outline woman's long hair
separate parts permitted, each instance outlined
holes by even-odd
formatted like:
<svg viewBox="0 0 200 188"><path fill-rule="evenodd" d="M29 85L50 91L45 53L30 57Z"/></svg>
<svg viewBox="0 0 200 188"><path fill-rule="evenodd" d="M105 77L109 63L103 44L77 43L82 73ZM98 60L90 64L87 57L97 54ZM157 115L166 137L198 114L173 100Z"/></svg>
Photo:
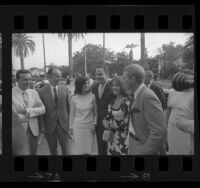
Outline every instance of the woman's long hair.
<svg viewBox="0 0 200 188"><path fill-rule="evenodd" d="M111 88L113 84L113 82L114 82L118 83L116 84L120 86L120 94L123 96L127 96L124 86L124 84L121 77L120 76L114 77L111 81Z"/></svg>

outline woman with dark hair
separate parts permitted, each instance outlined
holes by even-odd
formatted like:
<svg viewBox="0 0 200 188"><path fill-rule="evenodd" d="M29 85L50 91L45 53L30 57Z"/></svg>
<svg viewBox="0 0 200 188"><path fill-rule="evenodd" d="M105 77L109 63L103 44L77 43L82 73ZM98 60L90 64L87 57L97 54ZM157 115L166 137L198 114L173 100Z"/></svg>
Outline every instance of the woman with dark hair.
<svg viewBox="0 0 200 188"><path fill-rule="evenodd" d="M104 119L103 120L103 124L105 128L102 139L107 142L108 142L107 150L107 154L110 155L127 155L128 153L128 115L130 102L125 95L125 94L121 78L119 77L114 77L111 82L111 87L112 91L115 96L115 98L111 100L111 101L108 106L107 113Z"/></svg>
<svg viewBox="0 0 200 188"><path fill-rule="evenodd" d="M89 88L89 82L88 78L84 77L80 77L75 80L75 94L72 98L71 110L70 117L70 129L72 130L73 138L72 150L71 151L72 155L82 155L86 154L91 155L97 155L98 153L97 143L95 130L96 126L97 111L96 107L96 103L94 94L92 94Z"/></svg>
<svg viewBox="0 0 200 188"><path fill-rule="evenodd" d="M184 71L180 71L173 76L172 82L172 86L173 90L169 94L167 106L168 106L166 114L168 125L168 136L169 154L172 155L185 155L194 154L194 76L191 74L185 73Z"/></svg>

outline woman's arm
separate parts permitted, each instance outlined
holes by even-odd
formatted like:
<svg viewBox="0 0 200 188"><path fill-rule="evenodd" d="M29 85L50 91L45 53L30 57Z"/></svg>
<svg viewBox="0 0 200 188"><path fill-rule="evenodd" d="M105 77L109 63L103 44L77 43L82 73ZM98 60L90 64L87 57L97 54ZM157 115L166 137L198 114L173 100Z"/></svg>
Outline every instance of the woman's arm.
<svg viewBox="0 0 200 188"><path fill-rule="evenodd" d="M75 102L72 98L70 108L71 108L70 111L70 116L69 121L70 123L69 128L72 129L74 125L74 120L76 112L76 107Z"/></svg>
<svg viewBox="0 0 200 188"><path fill-rule="evenodd" d="M94 118L94 123L96 126L97 120L97 108L95 95L93 95L93 110L94 114L93 112L94 116L93 115Z"/></svg>

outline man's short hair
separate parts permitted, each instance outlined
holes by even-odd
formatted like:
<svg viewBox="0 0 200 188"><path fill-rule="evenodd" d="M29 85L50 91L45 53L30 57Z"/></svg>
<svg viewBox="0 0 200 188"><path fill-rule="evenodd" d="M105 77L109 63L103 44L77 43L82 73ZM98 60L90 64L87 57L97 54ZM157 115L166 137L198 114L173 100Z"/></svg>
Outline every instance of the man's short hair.
<svg viewBox="0 0 200 188"><path fill-rule="evenodd" d="M154 74L154 78L155 80L159 79L159 74Z"/></svg>
<svg viewBox="0 0 200 188"><path fill-rule="evenodd" d="M95 71L97 68L102 68L107 75L109 76L109 68L107 64L101 64L103 65L98 65L95 67Z"/></svg>
<svg viewBox="0 0 200 188"><path fill-rule="evenodd" d="M137 83L140 84L144 83L145 73L144 68L141 66L137 64L131 64L127 66L126 66L124 70L122 71L127 72L129 78L132 78L134 76Z"/></svg>
<svg viewBox="0 0 200 188"><path fill-rule="evenodd" d="M20 78L20 74L31 74L32 76L32 74L29 70L25 69L20 69L22 70L18 70L16 74L16 80L19 80Z"/></svg>
<svg viewBox="0 0 200 188"><path fill-rule="evenodd" d="M149 77L149 78L153 79L154 75L152 71L145 71L145 76Z"/></svg>
<svg viewBox="0 0 200 188"><path fill-rule="evenodd" d="M60 70L57 66L53 66L49 68L47 74L48 75L52 75L54 70L59 70L60 72Z"/></svg>

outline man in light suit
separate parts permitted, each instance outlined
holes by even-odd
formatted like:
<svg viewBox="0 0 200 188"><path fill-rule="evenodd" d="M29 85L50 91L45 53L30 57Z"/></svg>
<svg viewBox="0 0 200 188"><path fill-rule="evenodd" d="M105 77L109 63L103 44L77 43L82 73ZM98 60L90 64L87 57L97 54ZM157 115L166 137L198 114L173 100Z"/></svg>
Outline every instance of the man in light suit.
<svg viewBox="0 0 200 188"><path fill-rule="evenodd" d="M30 154L32 155L36 155L37 151L37 145L39 132L38 119L39 116L45 113L45 108L38 94L35 90L31 89L28 88L30 88L30 84L32 80L32 76L29 70L19 70L16 74L17 85L12 88L12 108L17 114L23 128L24 132L27 136L29 141L30 149ZM20 139L22 138L17 138Z"/></svg>
<svg viewBox="0 0 200 188"><path fill-rule="evenodd" d="M45 134L47 140L51 155L58 155L57 146L57 139L58 139L61 146L63 156L64 155L68 155L69 153L68 149L69 127L69 117L70 109L71 97L69 89L66 86L62 85L58 85L61 78L61 74L60 70L56 67L52 67L48 70L47 77L49 81L49 84L48 84L39 90L39 94L41 99L44 104L46 109L46 113L40 118L40 122L42 129L43 134Z"/></svg>
<svg viewBox="0 0 200 188"><path fill-rule="evenodd" d="M145 74L144 70L140 65L136 64L132 64L127 66L124 70L123 76L126 89L134 94L134 99L131 106L130 110L129 127L129 152L128 150L129 155L154 155L158 154L163 146L165 135L166 137L166 124L164 114L162 108L161 102L153 91L145 86L144 83Z"/></svg>

